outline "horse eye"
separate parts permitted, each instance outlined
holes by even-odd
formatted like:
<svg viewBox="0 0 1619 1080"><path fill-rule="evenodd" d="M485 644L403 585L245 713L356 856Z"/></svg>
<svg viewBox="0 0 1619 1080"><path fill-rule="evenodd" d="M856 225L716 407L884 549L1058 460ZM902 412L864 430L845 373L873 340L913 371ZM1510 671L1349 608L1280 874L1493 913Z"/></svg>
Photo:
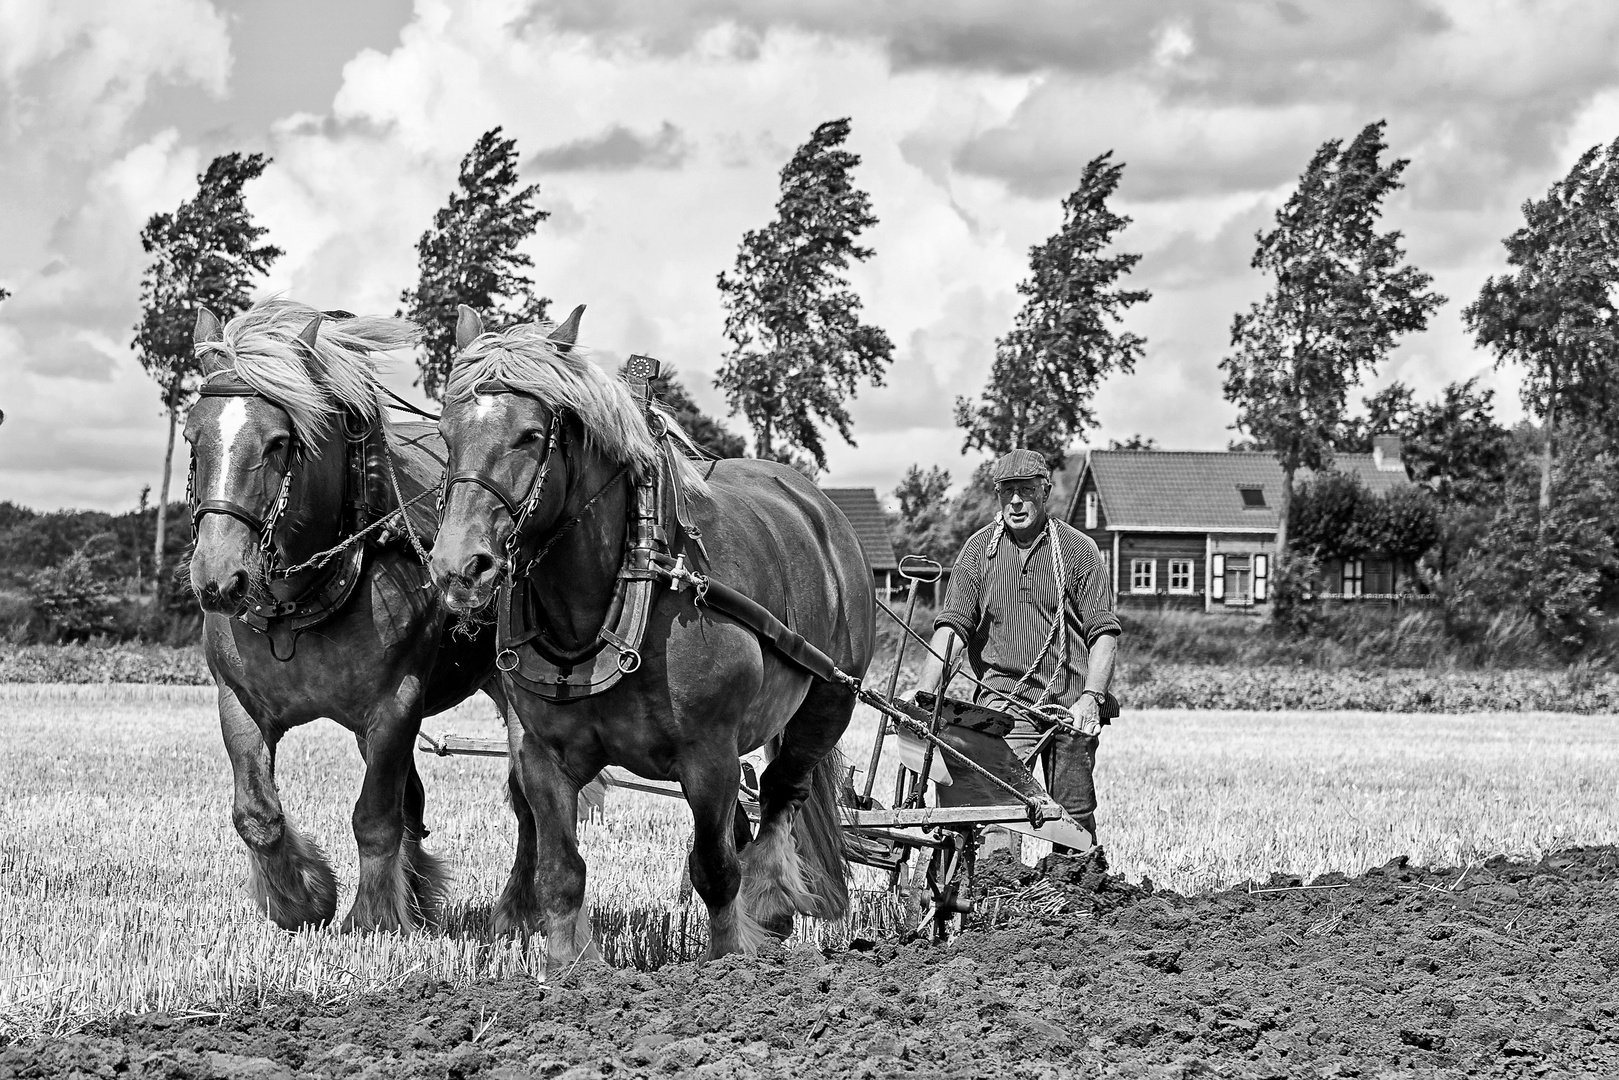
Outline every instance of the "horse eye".
<svg viewBox="0 0 1619 1080"><path fill-rule="evenodd" d="M517 446L526 446L538 442L543 436L543 432L537 429L531 429L522 433L517 440Z"/></svg>

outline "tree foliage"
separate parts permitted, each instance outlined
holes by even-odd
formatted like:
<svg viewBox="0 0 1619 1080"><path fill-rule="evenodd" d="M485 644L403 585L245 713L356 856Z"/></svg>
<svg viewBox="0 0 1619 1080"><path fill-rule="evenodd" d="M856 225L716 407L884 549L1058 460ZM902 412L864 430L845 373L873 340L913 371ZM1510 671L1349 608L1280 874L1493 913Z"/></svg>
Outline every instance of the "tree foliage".
<svg viewBox="0 0 1619 1080"><path fill-rule="evenodd" d="M199 307L206 307L226 321L250 305L252 285L283 252L276 246L261 242L268 230L255 224L245 201L244 185L260 176L270 162L264 155L233 152L215 157L198 179L198 193L171 213L153 214L140 234L142 248L151 259L140 284L142 313L132 344L143 367L158 384L168 419L168 439L160 491L160 506L168 503L177 420L192 398L201 372L193 352L192 334ZM154 549L156 573L161 574L167 545L166 514L158 515Z"/></svg>
<svg viewBox="0 0 1619 1080"><path fill-rule="evenodd" d="M550 214L534 206L541 187L537 183L521 186L515 139L502 138L501 126L481 134L461 163L456 188L417 242L419 277L416 286L401 293L401 314L420 325L423 333L418 382L429 397L440 400L454 359L457 306L464 303L480 313L489 327L544 320L550 300L536 295L526 270L534 265L532 258L518 249Z"/></svg>
<svg viewBox="0 0 1619 1080"><path fill-rule="evenodd" d="M1321 559L1348 559L1375 553L1387 555L1406 564L1416 563L1439 539L1439 511L1432 493L1416 485L1402 485L1380 495L1371 491L1352 473L1330 471L1318 474L1299 486L1291 505L1291 531L1295 550L1308 552Z"/></svg>
<svg viewBox="0 0 1619 1080"><path fill-rule="evenodd" d="M214 158L198 179L197 195L181 203L175 212L152 214L141 233L142 248L151 259L140 284L142 313L132 344L144 369L158 382L166 409L184 406L198 373L191 342L198 307L206 306L224 321L250 306L252 285L283 252L278 247L260 242L269 230L254 223L243 194L246 183L259 177L270 162L264 155L232 152Z"/></svg>
<svg viewBox="0 0 1619 1080"><path fill-rule="evenodd" d="M1570 654L1591 643L1603 630L1602 601L1619 587L1619 461L1599 437L1575 434L1567 452L1558 456L1553 464L1551 505L1543 511L1540 502L1541 462L1532 451L1516 454L1507 469L1496 512L1459 565L1453 603L1487 616L1509 609L1526 610L1544 634Z"/></svg>
<svg viewBox="0 0 1619 1080"><path fill-rule="evenodd" d="M912 554L925 555L949 567L971 534L992 520L998 508L990 478L991 462L979 466L962 490L954 498L949 495L951 477L948 471L934 466L925 472L916 465L909 467L894 494L899 509L891 518L890 536L900 556Z"/></svg>
<svg viewBox="0 0 1619 1080"><path fill-rule="evenodd" d="M731 348L715 381L734 411L742 414L754 432L756 455L782 460L801 450L821 469L827 463L821 425L830 425L844 441L854 445L846 402L864 381L879 386L892 356L892 343L882 329L860 322L861 301L845 279L851 263L868 260L874 252L856 243L862 233L877 223L868 194L854 185L851 173L861 158L842 147L851 130L848 118L822 123L782 170L776 220L744 235L732 273L717 276Z"/></svg>
<svg viewBox="0 0 1619 1080"><path fill-rule="evenodd" d="M1145 339L1117 328L1128 308L1151 299L1150 291L1119 289L1118 282L1142 257L1127 253L1102 254L1131 219L1113 212L1107 204L1122 176L1124 164L1111 161L1111 150L1088 162L1076 189L1063 200L1063 223L1058 232L1030 250L1030 276L1017 287L1026 298L1010 332L998 341L989 382L978 404L958 397L955 422L967 431L965 446L1003 453L1019 445L1041 451L1057 469L1074 438L1097 425L1091 401L1102 379L1114 372L1130 373L1143 353Z"/></svg>
<svg viewBox="0 0 1619 1080"><path fill-rule="evenodd" d="M1522 207L1525 223L1503 242L1516 273L1489 278L1462 316L1479 344L1496 352L1497 363L1509 360L1521 364L1525 373L1521 391L1525 407L1542 422L1545 439L1539 499L1544 510L1551 500L1556 440L1565 421L1602 430L1610 442L1619 439L1619 314L1612 296L1619 283L1619 142L1594 147L1585 152L1565 177L1553 184L1544 199L1527 201Z"/></svg>
<svg viewBox="0 0 1619 1080"><path fill-rule="evenodd" d="M1422 329L1444 298L1430 291L1431 276L1406 263L1399 230L1378 231L1384 199L1402 186L1399 177L1408 163L1404 158L1382 164L1384 123L1368 124L1348 146L1330 139L1315 153L1292 196L1276 214L1276 228L1260 235L1252 266L1272 276L1271 292L1233 320L1231 341L1234 352L1221 361L1225 397L1238 406L1236 427L1276 453L1284 474L1281 508L1284 526L1277 546L1285 562L1287 505L1298 468L1326 468L1344 421L1348 390L1386 355L1401 334Z"/></svg>

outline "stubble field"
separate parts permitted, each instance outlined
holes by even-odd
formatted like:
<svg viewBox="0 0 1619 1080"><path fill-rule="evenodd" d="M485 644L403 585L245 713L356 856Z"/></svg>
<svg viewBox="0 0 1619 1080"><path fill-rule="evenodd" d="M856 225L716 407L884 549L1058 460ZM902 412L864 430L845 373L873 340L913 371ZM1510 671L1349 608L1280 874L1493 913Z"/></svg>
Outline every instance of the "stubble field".
<svg viewBox="0 0 1619 1080"><path fill-rule="evenodd" d="M243 891L246 859L229 821L230 778L208 690L186 686L0 686L0 1039L73 1031L94 1018L125 1011L199 1016L300 991L321 1003L423 980L456 983L533 973L535 957L487 935L487 914L509 867L513 834L498 760L422 757L432 849L448 858L456 875L454 908L443 931L409 937L276 931L249 904ZM1187 894L1285 874L1354 873L1404 855L1415 865L1470 866L1497 854L1531 858L1573 845L1612 843L1619 795L1619 749L1613 718L1551 714L1434 715L1143 711L1129 713L1106 733L1099 767L1102 836L1115 872ZM648 966L695 955L702 938L701 905L683 906L678 896L689 829L684 805L652 795L616 792L584 840L598 927L609 955L622 965ZM289 814L325 844L351 899L356 862L347 823L361 768L350 736L323 722L294 732L281 747L277 771ZM806 926L819 945L840 945L859 924L890 920L885 897L865 895L850 926ZM492 710L481 699L428 723L428 730L495 731ZM851 761L864 763L874 719L863 714L845 744Z"/></svg>

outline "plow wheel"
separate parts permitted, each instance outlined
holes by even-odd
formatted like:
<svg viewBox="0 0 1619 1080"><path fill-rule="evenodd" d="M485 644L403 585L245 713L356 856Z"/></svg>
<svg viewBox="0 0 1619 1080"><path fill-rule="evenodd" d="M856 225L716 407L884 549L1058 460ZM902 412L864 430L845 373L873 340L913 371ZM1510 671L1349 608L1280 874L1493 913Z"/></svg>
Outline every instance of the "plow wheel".
<svg viewBox="0 0 1619 1080"><path fill-rule="evenodd" d="M963 929L966 918L974 910L970 895L975 847L973 829L944 830L941 838L945 842L933 850L926 863L918 865L913 875L910 892L912 909L920 917L912 933L916 937L925 936L936 942L947 941Z"/></svg>

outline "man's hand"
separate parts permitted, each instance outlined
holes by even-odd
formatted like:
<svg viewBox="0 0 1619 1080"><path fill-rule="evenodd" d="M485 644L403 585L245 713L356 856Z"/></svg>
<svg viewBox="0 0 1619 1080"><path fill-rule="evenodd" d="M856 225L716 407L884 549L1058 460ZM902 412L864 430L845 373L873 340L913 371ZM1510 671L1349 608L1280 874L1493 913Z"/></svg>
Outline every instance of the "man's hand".
<svg viewBox="0 0 1619 1080"><path fill-rule="evenodd" d="M1069 714L1075 726L1081 734L1093 737L1099 736L1101 728L1100 706L1095 696L1089 693L1083 693L1069 708Z"/></svg>

